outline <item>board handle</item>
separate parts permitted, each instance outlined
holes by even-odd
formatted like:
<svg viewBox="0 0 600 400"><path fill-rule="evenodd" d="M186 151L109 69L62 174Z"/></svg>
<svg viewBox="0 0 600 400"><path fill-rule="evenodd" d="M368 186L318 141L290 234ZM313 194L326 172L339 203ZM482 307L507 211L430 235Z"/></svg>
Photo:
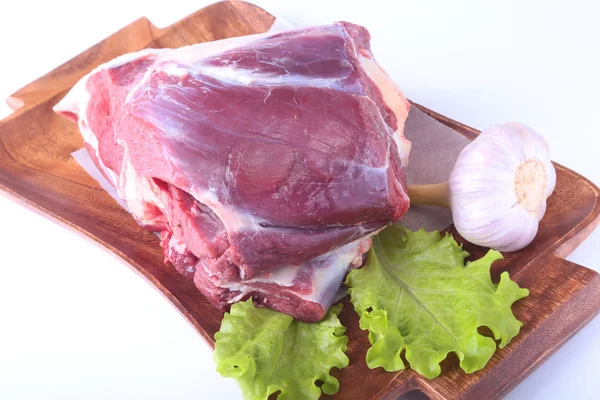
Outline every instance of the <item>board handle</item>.
<svg viewBox="0 0 600 400"><path fill-rule="evenodd" d="M153 42L153 31L156 29L147 18L141 18L122 29L43 76L23 87L6 99L6 102L14 112L1 121L0 124L5 124L39 105L49 102L55 103L78 81L95 67L120 55L151 46Z"/></svg>
<svg viewBox="0 0 600 400"><path fill-rule="evenodd" d="M206 7L166 28L160 29L155 26L145 17L139 19L132 23L38 79L30 83L10 96L6 101L9 106L14 112L0 122L4 124L37 106L48 102L55 103L79 80L97 66L118 56L145 48L180 47L189 44L221 39L229 37L231 32L238 32L242 34L248 34L267 31L276 19L263 9L243 1L222 1Z"/></svg>
<svg viewBox="0 0 600 400"><path fill-rule="evenodd" d="M238 36L254 34L268 31L275 21L275 17L263 9L257 6L244 1L220 1L205 7L169 26L164 28L153 28L156 46L162 48L175 48L191 44L224 39L232 37L232 31Z"/></svg>
<svg viewBox="0 0 600 400"><path fill-rule="evenodd" d="M6 106L0 104L0 125L12 115L16 112L23 107L24 103L20 99L10 96L4 100L10 111L7 114L6 110Z"/></svg>

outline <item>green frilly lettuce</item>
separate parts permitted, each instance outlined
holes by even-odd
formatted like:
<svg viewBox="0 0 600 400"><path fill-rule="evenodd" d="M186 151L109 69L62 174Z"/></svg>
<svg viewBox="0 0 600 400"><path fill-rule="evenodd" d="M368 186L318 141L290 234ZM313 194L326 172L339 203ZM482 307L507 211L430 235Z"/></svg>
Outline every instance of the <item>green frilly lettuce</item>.
<svg viewBox="0 0 600 400"><path fill-rule="evenodd" d="M255 307L251 300L232 305L230 313L225 314L220 330L216 335L214 358L219 373L225 377L232 377L238 382L245 400L266 400L271 394L279 391L278 400L301 400L318 399L322 393L335 394L339 389L339 381L328 373L332 367L343 368L350 362L345 354L348 338L344 335L345 331L337 316L341 310L341 305L332 307L324 319L317 323L307 323L296 320L292 317L269 309ZM322 382L321 387L317 386L317 382Z"/></svg>
<svg viewBox="0 0 600 400"><path fill-rule="evenodd" d="M478 327L487 326L503 348L518 333L522 324L513 315L511 307L514 302L528 295L528 290L519 287L515 282L511 281L507 272L502 273L498 285L491 282L490 267L493 262L502 258L499 252L491 250L481 259L465 264L464 259L468 256L450 235L441 236L438 232L411 231L394 224L375 237L364 268L351 271L347 279L353 305L360 318L360 328L369 331L369 339L372 345L367 354L367 363L370 368L382 367L389 372L406 368L399 354L405 350L405 357L413 369L430 379L438 376L441 371L439 363L452 351L458 356L461 368L469 374L484 367L496 350L496 341L478 333Z"/></svg>

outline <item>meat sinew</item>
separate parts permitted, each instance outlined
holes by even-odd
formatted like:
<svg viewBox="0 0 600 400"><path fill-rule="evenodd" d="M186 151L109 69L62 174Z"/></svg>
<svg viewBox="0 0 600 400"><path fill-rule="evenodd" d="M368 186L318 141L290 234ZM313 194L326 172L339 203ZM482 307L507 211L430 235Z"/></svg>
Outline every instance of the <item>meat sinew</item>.
<svg viewBox="0 0 600 400"><path fill-rule="evenodd" d="M220 308L252 296L256 302L309 322L322 319L349 268L361 266L364 253L370 248L370 236L403 216L409 205L402 166L406 164L410 146L402 133L409 105L398 88L372 58L367 29L345 22L330 25L272 34L253 35L173 49L149 49L126 55L100 66L83 78L55 108L57 112L77 122L93 161L127 203L131 213L141 225L160 234L167 261L193 279L199 290Z"/></svg>

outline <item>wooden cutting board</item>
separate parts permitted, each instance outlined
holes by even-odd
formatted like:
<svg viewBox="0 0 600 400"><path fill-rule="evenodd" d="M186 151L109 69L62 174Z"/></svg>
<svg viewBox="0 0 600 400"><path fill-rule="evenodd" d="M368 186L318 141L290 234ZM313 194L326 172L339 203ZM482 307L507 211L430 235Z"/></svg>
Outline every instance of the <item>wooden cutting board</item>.
<svg viewBox="0 0 600 400"><path fill-rule="evenodd" d="M196 289L191 282L163 263L163 255L156 236L138 227L134 220L69 156L83 144L75 125L53 113L51 108L79 79L96 66L122 54L146 48L174 47L267 31L275 18L258 7L242 2L223 2L207 7L165 29L158 29L143 17L15 93L7 101L16 111L0 124L0 187L28 205L54 218L100 243L127 261L155 285L183 314L212 347L222 316ZM555 193L550 197L546 214L541 223L539 234L529 247L517 253L507 254L505 260L493 266L494 280L505 269L519 285L530 289L531 295L514 306L515 315L525 324L521 332L506 348L497 352L485 369L470 375L461 372L454 354L443 362L443 374L432 382L409 370L396 373L368 369L364 361L368 343L367 334L358 328L357 318L347 302L340 318L348 329L350 366L334 373L341 379L341 390L334 398L355 400L376 399L394 399L407 391L418 389L433 399L491 399L505 395L597 314L600 309L600 277L596 272L564 260L592 231L600 221L599 189L585 178L557 164L557 183ZM436 119L471 139L478 134L476 130L442 116L419 105L415 105ZM465 248L476 257L482 256L486 250L466 243Z"/></svg>

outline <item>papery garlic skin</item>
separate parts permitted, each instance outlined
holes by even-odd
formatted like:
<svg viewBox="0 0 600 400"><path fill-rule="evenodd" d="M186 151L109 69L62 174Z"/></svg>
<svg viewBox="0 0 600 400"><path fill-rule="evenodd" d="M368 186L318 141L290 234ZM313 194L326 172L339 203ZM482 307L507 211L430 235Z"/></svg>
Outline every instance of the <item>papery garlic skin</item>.
<svg viewBox="0 0 600 400"><path fill-rule="evenodd" d="M505 124L493 126L485 130L460 153L449 180L450 201L455 227L464 239L475 244L507 252L519 250L528 245L536 235L540 221L546 211L546 199L553 192L556 182L556 171L550 160L549 149L545 140L530 128L517 122L510 122Z"/></svg>

